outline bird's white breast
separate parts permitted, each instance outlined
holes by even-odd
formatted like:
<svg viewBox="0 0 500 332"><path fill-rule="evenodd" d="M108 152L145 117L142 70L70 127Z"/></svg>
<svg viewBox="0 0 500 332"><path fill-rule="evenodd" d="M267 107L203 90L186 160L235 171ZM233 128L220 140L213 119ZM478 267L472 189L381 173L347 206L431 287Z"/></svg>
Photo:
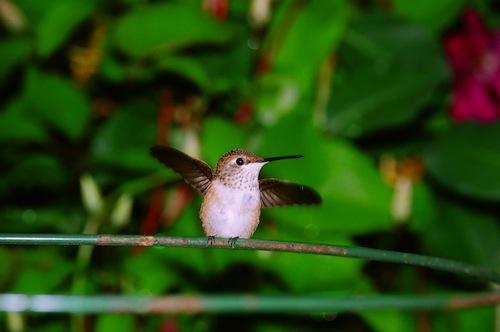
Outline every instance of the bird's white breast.
<svg viewBox="0 0 500 332"><path fill-rule="evenodd" d="M200 214L205 232L208 236L212 236L230 238L236 237L243 238L249 238L253 233L258 224L260 215L260 192L257 186L251 189L242 189L230 187L225 185L218 180L214 180L211 185L204 198L201 209Z"/></svg>

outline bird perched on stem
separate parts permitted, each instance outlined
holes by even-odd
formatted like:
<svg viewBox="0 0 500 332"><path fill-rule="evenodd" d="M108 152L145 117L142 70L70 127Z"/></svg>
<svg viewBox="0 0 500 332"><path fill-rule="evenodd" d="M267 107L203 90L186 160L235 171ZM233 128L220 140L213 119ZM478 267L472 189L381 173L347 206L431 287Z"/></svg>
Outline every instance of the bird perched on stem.
<svg viewBox="0 0 500 332"><path fill-rule="evenodd" d="M259 224L261 208L291 205L309 205L321 203L321 198L317 192L306 186L269 178L259 179L259 173L262 167L269 162L286 159L301 158L301 155L294 155L264 158L245 150L237 149L225 153L218 161L214 170L205 162L191 157L176 149L166 146L155 146L150 149L151 155L184 178L186 182L199 191L204 195L200 211L200 216L205 234L209 237L209 242L215 237L229 238L232 245L237 238L250 238Z"/></svg>

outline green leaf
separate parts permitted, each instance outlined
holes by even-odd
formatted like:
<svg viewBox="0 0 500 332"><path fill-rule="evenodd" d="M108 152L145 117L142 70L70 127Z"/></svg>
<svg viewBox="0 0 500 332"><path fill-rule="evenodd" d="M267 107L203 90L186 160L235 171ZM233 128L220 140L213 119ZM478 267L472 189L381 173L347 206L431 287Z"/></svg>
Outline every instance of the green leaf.
<svg viewBox="0 0 500 332"><path fill-rule="evenodd" d="M264 75L258 79L258 94L255 103L258 118L263 124L267 125L275 123L279 118L294 111L295 110L300 109L299 104L300 103L301 91L294 80L289 78L285 75L271 74Z"/></svg>
<svg viewBox="0 0 500 332"><path fill-rule="evenodd" d="M407 331L411 331L415 328L415 323L413 317L411 317L415 314L399 311L364 311L360 313L363 318L370 324L374 331L381 332L392 332Z"/></svg>
<svg viewBox="0 0 500 332"><path fill-rule="evenodd" d="M160 294L173 285L177 279L175 274L155 251L151 250L147 250L140 255L132 256L127 259L125 263L125 269L127 277L131 279L132 288L134 293L145 294Z"/></svg>
<svg viewBox="0 0 500 332"><path fill-rule="evenodd" d="M450 202L443 201L439 203L438 218L428 229L424 238L424 243L427 253L431 255L466 261L475 264L485 266L500 266L500 227L495 218L479 211L469 210Z"/></svg>
<svg viewBox="0 0 500 332"><path fill-rule="evenodd" d="M334 50L339 43L347 24L348 8L345 1L339 0L327 1L315 0L307 2L298 12L285 36L273 60L273 71L281 73L285 73L294 79L295 83L303 89L310 87L323 60ZM283 29L283 23L275 26L275 29Z"/></svg>
<svg viewBox="0 0 500 332"><path fill-rule="evenodd" d="M7 79L11 71L19 64L23 62L27 59L29 55L31 50L31 46L28 40L21 38L9 39L0 41L0 80L3 81Z"/></svg>
<svg viewBox="0 0 500 332"><path fill-rule="evenodd" d="M57 48L61 46L79 24L85 20L92 12L95 6L95 1L89 0L58 0L47 3L48 8L35 29L36 37L36 49L38 54L44 57L51 55Z"/></svg>
<svg viewBox="0 0 500 332"><path fill-rule="evenodd" d="M325 256L296 255L288 253L266 252L258 252L256 263L267 268L277 274L281 280L285 281L293 292L322 293L342 292L344 294L349 294L359 286L363 282L362 271L363 261L357 260L349 260ZM345 239L336 238L331 242L336 244L343 245L352 244Z"/></svg>
<svg viewBox="0 0 500 332"><path fill-rule="evenodd" d="M107 38L103 41L101 49L102 55L101 62L97 69L104 79L113 82L121 82L127 79L127 73L126 69L122 63L119 58L113 51L113 46L110 38Z"/></svg>
<svg viewBox="0 0 500 332"><path fill-rule="evenodd" d="M0 288L5 289L5 283L8 279L11 273L12 269L12 261L10 257L10 253L7 249L3 248L0 248Z"/></svg>
<svg viewBox="0 0 500 332"><path fill-rule="evenodd" d="M476 308L469 310L464 310L441 312L436 312L433 316L431 330L437 332L458 332L481 331L495 331L495 306L480 308Z"/></svg>
<svg viewBox="0 0 500 332"><path fill-rule="evenodd" d="M159 165L149 154L149 148L155 144L156 140L156 128L155 123L156 117L154 105L146 102L135 102L127 105L110 118L104 124L96 134L92 146L92 153L99 162L131 169L146 169L151 170L159 167Z"/></svg>
<svg viewBox="0 0 500 332"><path fill-rule="evenodd" d="M135 9L118 19L114 28L113 39L115 46L125 53L131 56L142 56L201 43L219 43L227 40L229 34L225 28L203 13L200 9L184 3L157 3Z"/></svg>
<svg viewBox="0 0 500 332"><path fill-rule="evenodd" d="M162 57L156 64L156 68L167 72L171 72L176 74L190 81L195 84L202 89L206 89L209 88L211 80L207 72L203 67L200 62L193 58L185 57L180 57L170 56L168 57Z"/></svg>
<svg viewBox="0 0 500 332"><path fill-rule="evenodd" d="M65 321L61 320L62 321L56 320L58 321L53 321L42 323L43 322L37 323L37 324L36 328L37 332L64 332L68 331L68 327Z"/></svg>
<svg viewBox="0 0 500 332"><path fill-rule="evenodd" d="M201 139L203 151L203 154L206 160L211 166L215 166L218 160L224 153L236 148L245 148L248 137L248 135L245 130L236 124L216 117L210 117L205 120L202 133Z"/></svg>
<svg viewBox="0 0 500 332"><path fill-rule="evenodd" d="M7 105L5 110L0 113L0 142L10 142L14 141L31 142L40 142L44 140L46 135L43 126L36 118L29 115L24 108L21 101L16 100Z"/></svg>
<svg viewBox="0 0 500 332"><path fill-rule="evenodd" d="M320 207L291 207L266 209L265 211L276 219L283 221L280 225L284 230L292 226L303 231L304 239L313 240L327 240L334 234L358 234L392 227L392 223L389 210L392 192L389 187L385 185L372 162L346 141L340 140L328 141L312 126L311 121L299 116L294 115L285 117L274 126L267 128L262 135L259 153L266 156L293 154L303 154L305 158L292 161L285 161L273 163L264 168L263 173L278 178L308 185L318 190L324 200Z"/></svg>
<svg viewBox="0 0 500 332"><path fill-rule="evenodd" d="M65 258L60 255L58 251L52 248L38 248L36 251L28 250L23 253L21 266L18 268L12 292L25 293L29 294L50 293L68 277L72 269L71 265Z"/></svg>
<svg viewBox="0 0 500 332"><path fill-rule="evenodd" d="M42 208L5 208L0 211L0 218L3 222L2 231L12 233L25 233L42 232L65 233L76 233L81 231L81 226L84 217L81 213L81 209L73 208L74 209L63 208L57 203L51 206L45 206ZM33 190L34 186L32 184L28 189Z"/></svg>
<svg viewBox="0 0 500 332"><path fill-rule="evenodd" d="M38 153L33 153L24 157L18 161L15 168L6 174L6 181L12 188L30 190L39 187L45 188L60 189L68 179L66 171L54 156L48 154Z"/></svg>
<svg viewBox="0 0 500 332"><path fill-rule="evenodd" d="M98 317L95 330L97 332L103 332L114 331L129 332L136 331L135 326L135 321L133 315L123 314L103 314Z"/></svg>
<svg viewBox="0 0 500 332"><path fill-rule="evenodd" d="M37 0L16 0L16 4L25 16L26 16L27 20L26 20L32 29L34 31L44 17L48 10L50 10L51 6L44 2ZM50 3L54 3L58 0L55 0Z"/></svg>
<svg viewBox="0 0 500 332"><path fill-rule="evenodd" d="M249 85L249 77L252 71L252 55L247 46L244 39L240 38L232 47L227 49L223 52L208 52L200 54L196 54L196 57L190 56L168 56L160 58L154 65L154 70L172 73L176 74L196 85L201 90L206 94L219 94L231 92L231 93L245 91ZM251 36L242 35L248 38L251 38Z"/></svg>
<svg viewBox="0 0 500 332"><path fill-rule="evenodd" d="M409 19L424 26L433 31L437 31L438 32L445 28L455 21L456 18L463 8L467 0L421 0L417 1L395 0L392 3L394 11L398 15Z"/></svg>
<svg viewBox="0 0 500 332"><path fill-rule="evenodd" d="M66 322L62 321L50 321L52 322L41 323L37 323L36 332L66 332L68 328Z"/></svg>
<svg viewBox="0 0 500 332"><path fill-rule="evenodd" d="M412 210L409 222L409 227L414 231L424 234L428 231L428 226L437 221L436 203L435 198L430 188L424 182L417 182L412 185Z"/></svg>
<svg viewBox="0 0 500 332"><path fill-rule="evenodd" d="M170 265L181 266L185 269L188 268L195 272L191 274L201 274L205 275L213 271L213 261L207 258L207 252L203 252L200 250L194 250L182 248L156 248L154 249L168 261ZM190 204L183 212L175 222L171 225L167 231L167 236L195 236L193 237L203 236L202 226L198 214L199 214L200 200L196 199L193 204ZM185 278L179 278L183 281L186 282Z"/></svg>
<svg viewBox="0 0 500 332"><path fill-rule="evenodd" d="M41 72L35 69L30 69L27 74L24 91L24 98L26 110L52 126L58 129L72 139L76 139L80 138L88 122L90 113L90 105L84 93L67 80L52 74Z"/></svg>
<svg viewBox="0 0 500 332"><path fill-rule="evenodd" d="M248 47L246 42L253 36L247 31L234 30L238 32L238 39L236 39L222 51L208 51L196 55L196 60L198 61L198 65L202 67L209 79L209 85L205 87L204 93L209 94L230 94L234 96L244 95L250 87L250 81L251 77L254 72L254 55Z"/></svg>
<svg viewBox="0 0 500 332"><path fill-rule="evenodd" d="M427 103L438 86L447 76L447 68L439 45L430 34L417 25L406 23L378 15L365 17L357 22L347 34L345 44L338 55L340 59L338 72L333 80L329 106L327 127L332 133L353 137L357 137L367 133L404 124L414 119Z"/></svg>
<svg viewBox="0 0 500 332"><path fill-rule="evenodd" d="M316 0L303 3L298 3L289 1L280 3L267 39L264 46L268 43L270 49L269 54L271 63L271 70L264 75L257 76L257 92L255 104L258 117L265 124L271 124L281 117L293 111L312 108L310 102L316 90L314 84L317 80L318 73L322 64L336 49L347 25L348 7L345 1L341 0L324 1Z"/></svg>
<svg viewBox="0 0 500 332"><path fill-rule="evenodd" d="M461 194L486 200L500 201L500 124L483 125L468 123L457 126L429 145L425 152L425 162L430 174L442 184L449 188Z"/></svg>
<svg viewBox="0 0 500 332"><path fill-rule="evenodd" d="M128 78L126 70L118 60L112 56L109 52L105 52L100 66L98 70L100 71L104 78L112 82L120 82L124 81Z"/></svg>

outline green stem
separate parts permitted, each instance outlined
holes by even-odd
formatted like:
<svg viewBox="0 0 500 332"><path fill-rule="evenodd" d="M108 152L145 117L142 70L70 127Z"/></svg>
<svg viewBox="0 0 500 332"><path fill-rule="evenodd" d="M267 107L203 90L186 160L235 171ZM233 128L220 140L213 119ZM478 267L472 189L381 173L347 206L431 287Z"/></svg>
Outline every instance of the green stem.
<svg viewBox="0 0 500 332"><path fill-rule="evenodd" d="M396 295L335 297L321 296L263 296L241 295L183 296L169 296L157 297L122 295L87 296L0 294L0 311L21 312L66 313L76 313L83 314L108 312L133 313L197 313L201 312L216 313L283 313L344 312L370 310L454 310L484 306L491 306L500 303L500 292L483 293L452 295Z"/></svg>
<svg viewBox="0 0 500 332"><path fill-rule="evenodd" d="M228 248L251 250L261 250L306 253L322 255L362 258L370 260L406 264L475 277L482 280L500 283L500 273L493 270L479 267L465 263L441 258L408 253L359 247L353 247L305 243L239 239L233 244L228 243L228 239L216 238L210 247L206 238L165 237L161 236L115 235L83 235L19 234L0 234L0 244L37 245L87 245L110 246L150 246L208 248Z"/></svg>

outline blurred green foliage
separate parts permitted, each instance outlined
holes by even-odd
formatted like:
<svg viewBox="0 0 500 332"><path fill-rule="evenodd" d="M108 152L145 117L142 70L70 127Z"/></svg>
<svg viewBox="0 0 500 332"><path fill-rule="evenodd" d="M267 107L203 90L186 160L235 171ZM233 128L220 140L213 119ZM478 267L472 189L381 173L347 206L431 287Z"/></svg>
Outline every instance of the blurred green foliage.
<svg viewBox="0 0 500 332"><path fill-rule="evenodd" d="M187 193L176 181L176 177L148 155L149 146L166 143L198 156L213 165L222 153L239 146L263 155L303 154L307 158L266 167L263 174L309 185L320 191L324 202L321 207L296 207L265 210L255 238L361 245L447 257L496 268L500 267L500 128L498 123L455 123L447 116L451 93L451 75L440 41L458 22L465 6L476 6L490 22L500 22L493 0L357 1L337 0L229 1L55 0L48 2L32 0L6 0L9 10L0 7L0 169L0 232L81 233L159 233L178 236L201 236L198 215L200 196ZM34 248L0 247L0 288L2 292L103 294L110 293L169 294L241 292L275 294L289 293L360 294L383 292L450 292L488 288L468 280L406 267L339 258L260 252L235 252L226 250L94 248ZM236 325L243 330L261 331L308 330L395 331L490 331L494 323L494 309L446 313L363 312L355 315L286 317L277 315L251 317L229 316L160 317L102 315L87 319L86 326L96 331L224 330ZM67 317L28 316L23 319L28 331L65 331L71 326ZM0 316L1 329L14 330L5 316Z"/></svg>

